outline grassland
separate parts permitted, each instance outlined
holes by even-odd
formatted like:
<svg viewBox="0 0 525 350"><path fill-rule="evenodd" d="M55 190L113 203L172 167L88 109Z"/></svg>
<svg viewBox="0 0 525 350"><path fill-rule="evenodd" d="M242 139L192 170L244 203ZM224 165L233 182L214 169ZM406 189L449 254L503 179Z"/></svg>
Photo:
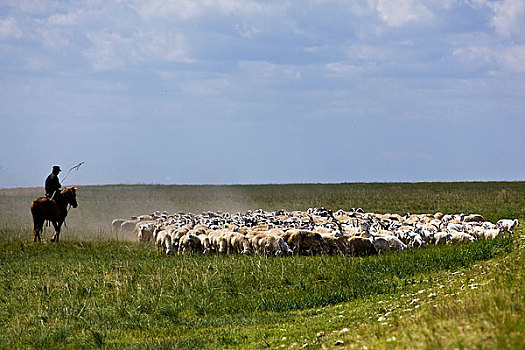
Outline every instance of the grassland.
<svg viewBox="0 0 525 350"><path fill-rule="evenodd" d="M377 212L477 212L494 221L503 217L525 218L525 183L434 183L421 184L268 185L264 186L101 186L81 187L78 194L79 208L72 209L60 244L32 244L29 205L41 189L0 190L0 348L148 348L153 349L192 348L361 348L525 348L525 242L520 229L516 238L481 242L462 246L439 247L406 253L363 258L333 257L310 257L264 258L257 256L159 256L152 247L126 241L108 232L111 219L159 210L199 212L203 210L243 211L249 209L305 209L311 206L324 206L332 209L358 207Z"/></svg>

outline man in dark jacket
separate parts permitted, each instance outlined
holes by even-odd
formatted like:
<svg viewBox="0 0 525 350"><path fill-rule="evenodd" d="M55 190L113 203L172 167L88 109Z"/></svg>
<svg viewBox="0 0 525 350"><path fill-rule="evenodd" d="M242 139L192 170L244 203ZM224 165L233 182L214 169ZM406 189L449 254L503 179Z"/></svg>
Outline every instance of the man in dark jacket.
<svg viewBox="0 0 525 350"><path fill-rule="evenodd" d="M53 166L52 173L46 178L45 185L46 197L51 198L55 198L55 199L60 195L60 191L61 185L59 181L58 175L61 170L59 166Z"/></svg>

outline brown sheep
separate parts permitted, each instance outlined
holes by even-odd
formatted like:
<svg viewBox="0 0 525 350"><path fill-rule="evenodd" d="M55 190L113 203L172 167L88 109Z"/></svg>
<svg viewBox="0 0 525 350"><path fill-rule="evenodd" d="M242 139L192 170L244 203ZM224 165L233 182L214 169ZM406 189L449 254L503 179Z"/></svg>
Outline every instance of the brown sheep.
<svg viewBox="0 0 525 350"><path fill-rule="evenodd" d="M323 243L323 240L320 234L312 231L304 230L294 230L289 236L287 242L289 246L295 254L313 255L321 252Z"/></svg>
<svg viewBox="0 0 525 350"><path fill-rule="evenodd" d="M365 256L379 254L376 248L370 239L365 237L357 236L349 237L347 242L349 249L349 253L354 256Z"/></svg>

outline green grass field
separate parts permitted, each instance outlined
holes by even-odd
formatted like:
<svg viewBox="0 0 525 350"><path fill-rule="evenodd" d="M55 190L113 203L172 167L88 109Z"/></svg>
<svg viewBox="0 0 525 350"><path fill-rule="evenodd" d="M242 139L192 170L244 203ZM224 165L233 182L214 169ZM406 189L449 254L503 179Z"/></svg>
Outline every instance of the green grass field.
<svg viewBox="0 0 525 350"><path fill-rule="evenodd" d="M483 241L461 246L432 247L424 250L362 258L342 257L307 257L265 258L258 256L238 256L158 255L152 246L126 241L109 232L111 219L160 210L195 212L206 210L241 211L260 208L271 210L283 208L290 210L319 206L335 209L357 207L376 212L451 212L479 213L493 221L503 217L518 218L522 224L525 217L525 182L505 183L340 184L334 185L198 186L92 186L78 188L79 208L71 210L59 244L31 242L30 203L42 189L0 189L0 348L125 348L148 349L342 348L505 348L512 349L525 348L525 243L522 226L514 238ZM48 228L44 237L49 238L52 231Z"/></svg>

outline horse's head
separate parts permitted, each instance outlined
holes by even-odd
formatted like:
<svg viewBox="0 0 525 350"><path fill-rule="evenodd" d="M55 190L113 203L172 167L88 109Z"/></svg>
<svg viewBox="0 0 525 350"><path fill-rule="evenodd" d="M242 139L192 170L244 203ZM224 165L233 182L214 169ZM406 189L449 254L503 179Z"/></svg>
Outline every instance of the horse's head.
<svg viewBox="0 0 525 350"><path fill-rule="evenodd" d="M68 203L74 208L76 208L78 205L76 199L76 189L78 188L71 186L64 188L61 192L62 196L66 199L67 203Z"/></svg>

